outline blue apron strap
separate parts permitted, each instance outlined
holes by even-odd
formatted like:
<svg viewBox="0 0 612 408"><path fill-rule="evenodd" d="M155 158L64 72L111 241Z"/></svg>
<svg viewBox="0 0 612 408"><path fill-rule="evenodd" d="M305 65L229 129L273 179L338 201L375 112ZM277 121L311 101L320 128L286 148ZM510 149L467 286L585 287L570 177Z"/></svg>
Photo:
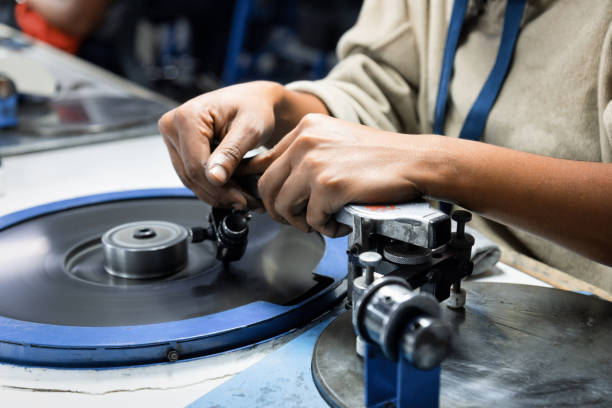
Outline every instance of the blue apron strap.
<svg viewBox="0 0 612 408"><path fill-rule="evenodd" d="M490 112L505 79L512 57L521 22L526 0L508 0L505 13L502 35L496 61L481 91L467 116L459 137L472 140L480 140ZM455 0L449 26L443 59L439 85L434 114L434 133L443 135L448 92L456 48L467 8L467 0ZM452 205L441 201L440 207L443 212L450 213Z"/></svg>
<svg viewBox="0 0 612 408"><path fill-rule="evenodd" d="M434 114L434 126L433 130L435 134L443 134L448 92L456 49L467 7L468 0L455 0L447 33L446 44L445 46L439 85Z"/></svg>
<svg viewBox="0 0 612 408"><path fill-rule="evenodd" d="M505 79L509 68L518 34L526 0L508 0L504 20L504 25L500 45L495 63L486 81L470 111L465 121L459 137L472 140L480 140L483 133L490 112Z"/></svg>

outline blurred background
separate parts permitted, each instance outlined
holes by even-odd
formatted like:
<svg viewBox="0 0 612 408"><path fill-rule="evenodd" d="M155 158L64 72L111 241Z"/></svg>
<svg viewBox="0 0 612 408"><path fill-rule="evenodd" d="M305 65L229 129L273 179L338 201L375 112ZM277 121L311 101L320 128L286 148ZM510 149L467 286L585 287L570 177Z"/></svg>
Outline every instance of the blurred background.
<svg viewBox="0 0 612 408"><path fill-rule="evenodd" d="M334 48L339 38L355 21L361 4L360 0L60 0L30 0L26 1L0 0L0 22L110 71L178 102L225 85L256 79L268 79L285 83L297 79L314 79L323 77L335 62Z"/></svg>

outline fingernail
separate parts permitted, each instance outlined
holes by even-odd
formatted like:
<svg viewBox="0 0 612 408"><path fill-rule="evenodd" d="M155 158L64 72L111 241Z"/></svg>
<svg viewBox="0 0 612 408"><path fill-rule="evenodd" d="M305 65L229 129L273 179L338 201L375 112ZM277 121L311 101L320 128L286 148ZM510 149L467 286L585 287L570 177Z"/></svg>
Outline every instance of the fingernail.
<svg viewBox="0 0 612 408"><path fill-rule="evenodd" d="M246 210L246 206L240 203L235 203L231 206L236 210L241 211Z"/></svg>
<svg viewBox="0 0 612 408"><path fill-rule="evenodd" d="M220 183L224 183L227 179L227 173L225 169L220 165L214 165L213 167L209 169L209 173L216 181Z"/></svg>

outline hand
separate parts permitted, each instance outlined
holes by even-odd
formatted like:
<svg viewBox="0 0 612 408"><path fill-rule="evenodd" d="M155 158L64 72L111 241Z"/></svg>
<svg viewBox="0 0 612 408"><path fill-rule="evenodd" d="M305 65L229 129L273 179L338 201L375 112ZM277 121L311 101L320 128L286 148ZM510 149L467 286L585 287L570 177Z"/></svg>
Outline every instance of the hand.
<svg viewBox="0 0 612 408"><path fill-rule="evenodd" d="M404 135L382 131L321 115L310 114L304 117L294 129L290 132L271 150L255 157L240 170L247 172L264 172L259 182L258 187L264 206L271 216L278 221L284 220L303 231L308 231L312 228L326 235L334 237L348 233L348 229L335 221L333 215L348 203L376 203L405 202L423 194L418 185L419 165L425 149L418 147L418 142L427 137L423 135Z"/></svg>
<svg viewBox="0 0 612 408"><path fill-rule="evenodd" d="M181 181L196 194L198 198L214 206L234 207L242 209L257 205L257 201L241 190L234 182L229 180L245 153L258 145L267 143L272 136L275 125L275 107L278 102L281 85L267 82L254 82L225 88L196 97L177 108L165 114L159 121L159 128L169 152L172 163ZM211 143L215 138L220 142L211 154Z"/></svg>

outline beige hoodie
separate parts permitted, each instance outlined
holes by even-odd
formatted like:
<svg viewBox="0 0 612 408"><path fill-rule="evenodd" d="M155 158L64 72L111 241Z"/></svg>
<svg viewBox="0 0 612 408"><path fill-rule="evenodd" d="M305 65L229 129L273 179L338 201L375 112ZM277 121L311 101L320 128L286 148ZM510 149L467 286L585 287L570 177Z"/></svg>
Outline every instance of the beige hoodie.
<svg viewBox="0 0 612 408"><path fill-rule="evenodd" d="M612 0L528 0L509 73L488 119L482 141L547 156L584 161L612 162ZM365 0L357 23L340 40L337 51L340 61L325 79L313 82L301 81L287 85L290 89L315 94L324 102L334 117L386 130L407 133L431 133L445 39L453 4L452 0ZM454 72L450 86L444 134L456 138L494 63L501 36L506 0L471 0L454 62ZM475 219L473 223L503 245L508 245L612 293L612 269L527 232L502 226L483 219Z"/></svg>

